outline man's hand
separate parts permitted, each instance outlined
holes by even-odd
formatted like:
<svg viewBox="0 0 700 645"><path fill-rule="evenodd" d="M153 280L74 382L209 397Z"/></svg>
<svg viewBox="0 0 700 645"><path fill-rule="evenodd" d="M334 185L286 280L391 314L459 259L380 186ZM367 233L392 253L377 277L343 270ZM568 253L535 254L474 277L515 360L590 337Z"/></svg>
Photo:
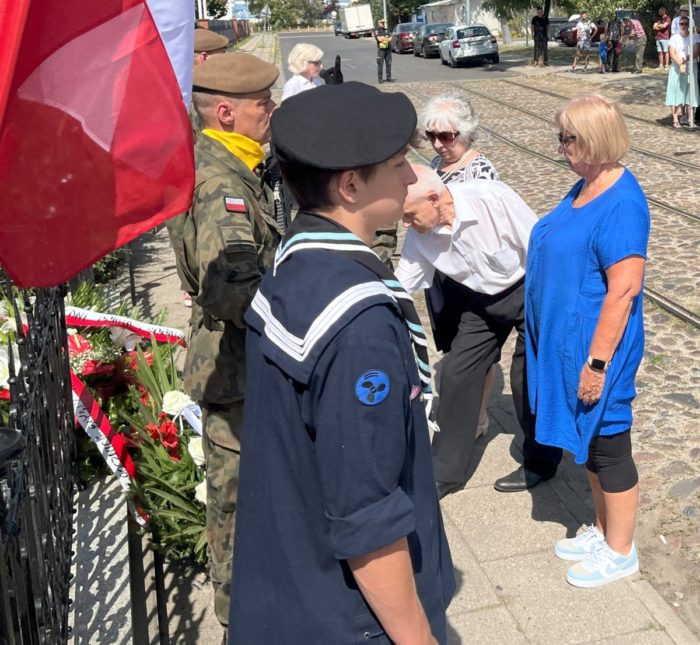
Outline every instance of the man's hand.
<svg viewBox="0 0 700 645"><path fill-rule="evenodd" d="M578 397L585 405L593 405L600 400L605 381L605 373L597 372L591 369L588 364L585 364L580 374Z"/></svg>

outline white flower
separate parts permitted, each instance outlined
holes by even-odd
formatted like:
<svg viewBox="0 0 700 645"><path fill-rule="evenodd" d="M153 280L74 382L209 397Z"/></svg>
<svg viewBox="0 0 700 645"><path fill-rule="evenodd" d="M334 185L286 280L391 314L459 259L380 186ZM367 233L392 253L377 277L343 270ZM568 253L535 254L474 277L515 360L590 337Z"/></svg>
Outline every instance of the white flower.
<svg viewBox="0 0 700 645"><path fill-rule="evenodd" d="M139 335L127 329L119 327L110 327L110 337L115 346L122 347L127 351L134 351L140 339Z"/></svg>
<svg viewBox="0 0 700 645"><path fill-rule="evenodd" d="M0 333L4 334L13 333L17 333L17 328L16 321L14 317L10 317L5 320L0 328Z"/></svg>
<svg viewBox="0 0 700 645"><path fill-rule="evenodd" d="M203 481L195 487L195 499L205 505L207 504L206 481Z"/></svg>
<svg viewBox="0 0 700 645"><path fill-rule="evenodd" d="M163 411L172 416L176 416L182 413L184 409L193 404L193 401L185 393L178 391L167 391L163 397L163 406L162 404Z"/></svg>
<svg viewBox="0 0 700 645"><path fill-rule="evenodd" d="M188 444L188 451L196 465L202 467L205 463L205 459L203 450L202 439L201 437L192 437Z"/></svg>

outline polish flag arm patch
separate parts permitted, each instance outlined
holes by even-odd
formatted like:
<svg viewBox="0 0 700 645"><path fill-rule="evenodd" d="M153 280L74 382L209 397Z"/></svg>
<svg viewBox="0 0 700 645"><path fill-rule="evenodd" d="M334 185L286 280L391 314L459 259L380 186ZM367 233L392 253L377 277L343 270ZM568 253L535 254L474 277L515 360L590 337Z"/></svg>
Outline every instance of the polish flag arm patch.
<svg viewBox="0 0 700 645"><path fill-rule="evenodd" d="M240 198L226 197L224 199L225 207L228 212L234 212L245 213L247 210L244 200Z"/></svg>

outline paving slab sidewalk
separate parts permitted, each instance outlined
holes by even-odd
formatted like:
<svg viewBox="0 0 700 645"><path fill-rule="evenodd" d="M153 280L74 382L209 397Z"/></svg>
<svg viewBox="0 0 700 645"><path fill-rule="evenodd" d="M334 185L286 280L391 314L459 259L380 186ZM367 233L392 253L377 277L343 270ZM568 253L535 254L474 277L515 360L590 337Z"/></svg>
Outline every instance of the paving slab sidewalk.
<svg viewBox="0 0 700 645"><path fill-rule="evenodd" d="M460 587L448 613L450 629L449 643L539 643L692 644L700 641L644 577L639 576L596 590L581 590L568 586L564 577L567 565L553 555L553 545L559 538L572 536L592 518L592 507L583 470L565 459L556 478L527 493L505 494L495 492L492 481L516 468L521 442L507 380L512 342L507 347L499 369L489 410L490 430L486 437L478 440L475 458L476 468L466 488L442 500L442 508ZM142 237L137 244L137 291L151 310L168 309L167 323L184 328L188 310L182 306L174 263L165 229ZM171 566L167 586L175 591L169 611L171 642L216 643L221 633L213 615L211 591L201 572L182 572ZM252 37L240 49L279 64L275 35L267 34ZM420 302L421 313L425 316L424 303ZM279 90L283 81L279 80L275 89Z"/></svg>

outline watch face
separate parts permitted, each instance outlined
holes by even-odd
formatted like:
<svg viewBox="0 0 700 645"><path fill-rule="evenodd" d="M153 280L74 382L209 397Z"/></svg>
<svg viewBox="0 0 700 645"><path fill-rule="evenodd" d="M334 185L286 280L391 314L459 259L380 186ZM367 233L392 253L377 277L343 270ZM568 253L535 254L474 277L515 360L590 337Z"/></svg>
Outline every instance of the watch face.
<svg viewBox="0 0 700 645"><path fill-rule="evenodd" d="M594 370L599 371L603 371L607 368L607 363L601 359L591 358L589 362L589 366Z"/></svg>

